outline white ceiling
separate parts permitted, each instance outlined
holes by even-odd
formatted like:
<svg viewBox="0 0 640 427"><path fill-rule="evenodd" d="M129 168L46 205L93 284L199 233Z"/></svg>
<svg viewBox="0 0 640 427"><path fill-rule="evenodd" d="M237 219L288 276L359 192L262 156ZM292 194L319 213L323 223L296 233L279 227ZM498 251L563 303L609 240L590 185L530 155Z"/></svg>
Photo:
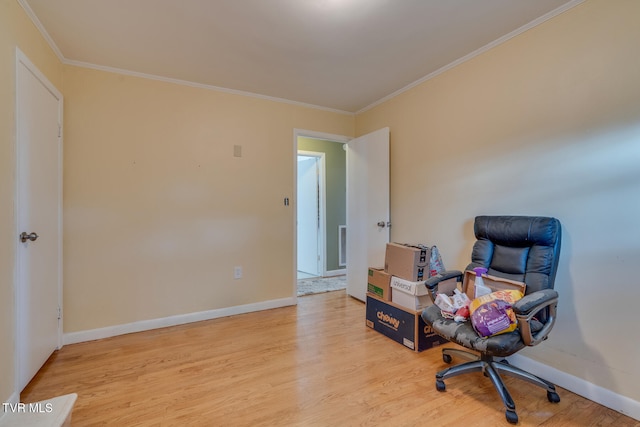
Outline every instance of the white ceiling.
<svg viewBox="0 0 640 427"><path fill-rule="evenodd" d="M536 24L582 1L552 0L55 0L19 0L53 45L64 62L143 74L292 101L347 112L362 111L379 101L436 72Z"/></svg>

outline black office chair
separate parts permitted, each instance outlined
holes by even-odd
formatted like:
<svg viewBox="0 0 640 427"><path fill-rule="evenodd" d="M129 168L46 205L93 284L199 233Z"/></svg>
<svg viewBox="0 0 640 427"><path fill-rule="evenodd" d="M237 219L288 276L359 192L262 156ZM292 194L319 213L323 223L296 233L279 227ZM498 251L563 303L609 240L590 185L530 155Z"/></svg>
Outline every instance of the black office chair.
<svg viewBox="0 0 640 427"><path fill-rule="evenodd" d="M480 371L490 378L504 403L506 419L511 423L518 423L518 418L513 400L502 380L499 373L519 378L546 389L549 402L558 403L560 399L553 384L547 381L511 365L505 360L494 360L509 356L528 346L534 346L546 339L555 322L558 294L553 288L559 259L561 240L561 224L556 218L513 216L479 216L475 218L474 229L476 238L470 263L465 270L472 270L476 267L486 267L490 275L526 283L525 296L512 306L519 326L515 331L485 338L478 335L473 328L470 321L459 323L443 317L439 308L433 304L422 311L422 318L439 335L479 354L472 353L462 350L446 348L442 350L444 362L451 363L453 354L471 361L442 370L436 374L436 387L438 391L446 391L444 380L464 373ZM462 282L463 273L459 271L446 271L426 281L431 298L435 301L438 283L453 277Z"/></svg>

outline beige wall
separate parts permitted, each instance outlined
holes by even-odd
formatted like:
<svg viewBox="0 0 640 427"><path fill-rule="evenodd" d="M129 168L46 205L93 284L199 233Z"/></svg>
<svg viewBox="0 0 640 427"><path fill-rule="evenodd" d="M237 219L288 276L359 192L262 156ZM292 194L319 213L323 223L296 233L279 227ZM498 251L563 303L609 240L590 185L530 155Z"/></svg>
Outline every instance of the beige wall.
<svg viewBox="0 0 640 427"><path fill-rule="evenodd" d="M354 117L264 100L72 66L64 66L65 93L64 266L65 333L81 331L151 319L292 297L294 288L293 207L282 204L285 197L294 198L294 161L293 128L298 128L348 136L353 135ZM233 279L234 265L243 267L243 279ZM242 157L234 157L234 145L242 145Z"/></svg>
<svg viewBox="0 0 640 427"><path fill-rule="evenodd" d="M17 234L15 228L15 86L15 48L18 47L48 78L58 89L62 90L62 65L35 27L15 0L0 0L0 237L0 312L0 401L5 402L10 398L14 390L15 315L14 304L15 299L13 282L14 278L15 253Z"/></svg>
<svg viewBox="0 0 640 427"><path fill-rule="evenodd" d="M633 0L589 0L575 8L356 117L357 136L388 125L391 131L391 192L392 240L404 241L420 239L440 247L447 268L463 268L468 261L473 240L472 221L477 214L523 214L557 216L563 224L564 240L556 287L561 295L559 319L548 341L526 353L530 358L640 402L640 365L636 315L640 292L636 280L640 246L640 68L638 51L640 2Z"/></svg>

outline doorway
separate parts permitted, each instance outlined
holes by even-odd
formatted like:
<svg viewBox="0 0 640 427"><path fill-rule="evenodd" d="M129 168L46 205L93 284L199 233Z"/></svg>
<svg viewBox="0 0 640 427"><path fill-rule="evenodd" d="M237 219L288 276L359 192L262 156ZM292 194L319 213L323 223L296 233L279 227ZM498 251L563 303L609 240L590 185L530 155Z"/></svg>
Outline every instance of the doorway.
<svg viewBox="0 0 640 427"><path fill-rule="evenodd" d="M295 252L296 278L296 292L298 296L314 293L346 288L346 265L344 254L344 240L346 236L346 152L343 146L350 138L306 131L294 131L296 162L296 248Z"/></svg>
<svg viewBox="0 0 640 427"><path fill-rule="evenodd" d="M338 147L345 153L345 166L342 170L345 176L344 195L345 216L346 228L338 226L337 235L348 236L345 247L347 255L346 260L346 268L340 271L346 274L347 294L364 302L367 285L367 267L383 265L385 248L390 236L389 229L391 225L389 214L389 139L390 131L388 126L353 139L346 137L294 129L294 181L297 190L297 154L300 139L304 137L340 143ZM297 267L297 241L294 239L294 267ZM297 235L297 214L294 214L294 235ZM294 296L299 294L297 281L294 281ZM335 175L328 166L326 177ZM331 234L331 226L327 226L327 240ZM325 248L325 260L330 259ZM336 260L339 251L336 247ZM329 275L329 271L325 271L325 275Z"/></svg>

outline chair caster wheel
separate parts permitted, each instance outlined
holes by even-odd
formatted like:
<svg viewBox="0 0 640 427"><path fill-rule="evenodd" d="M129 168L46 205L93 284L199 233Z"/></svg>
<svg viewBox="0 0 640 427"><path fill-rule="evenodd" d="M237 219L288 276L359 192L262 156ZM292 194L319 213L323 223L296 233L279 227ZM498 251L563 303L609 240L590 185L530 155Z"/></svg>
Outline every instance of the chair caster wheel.
<svg viewBox="0 0 640 427"><path fill-rule="evenodd" d="M547 397L550 403L556 403L560 402L560 398L558 394L555 392L547 392Z"/></svg>
<svg viewBox="0 0 640 427"><path fill-rule="evenodd" d="M452 356L448 354L444 354L444 352L442 356L444 362L448 364L452 363Z"/></svg>
<svg viewBox="0 0 640 427"><path fill-rule="evenodd" d="M516 413L517 412L507 410L505 413L506 419L509 423L513 424L517 424L518 422L518 417Z"/></svg>
<svg viewBox="0 0 640 427"><path fill-rule="evenodd" d="M436 380L436 387L437 391L438 391L442 392L446 390L446 387L444 382L440 380Z"/></svg>

